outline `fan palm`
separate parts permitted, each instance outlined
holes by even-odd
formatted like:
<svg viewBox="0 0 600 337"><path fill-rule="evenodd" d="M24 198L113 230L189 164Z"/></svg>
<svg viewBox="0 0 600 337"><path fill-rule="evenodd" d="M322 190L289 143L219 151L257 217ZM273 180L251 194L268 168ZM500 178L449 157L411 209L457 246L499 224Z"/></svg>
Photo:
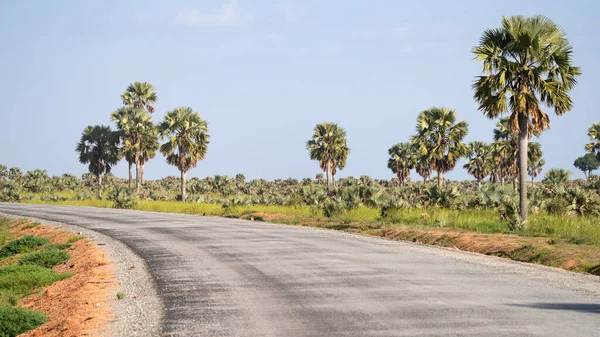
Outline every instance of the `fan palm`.
<svg viewBox="0 0 600 337"><path fill-rule="evenodd" d="M491 147L483 142L476 141L468 144L468 148L467 157L468 162L463 166L467 171L470 174L474 176L478 183L478 188L481 189L481 183L483 179L491 173L491 167L490 163L491 157Z"/></svg>
<svg viewBox="0 0 600 337"><path fill-rule="evenodd" d="M396 174L401 184L401 186L405 186L405 182L409 175L411 170L415 167L416 161L414 154L414 147L409 143L399 143L392 146L388 151L390 158L388 159L388 163L387 167L394 173Z"/></svg>
<svg viewBox="0 0 600 337"><path fill-rule="evenodd" d="M533 188L535 179L542 171L545 162L542 158L543 156L543 152L541 148L541 144L537 142L528 142L528 173L532 179L531 183Z"/></svg>
<svg viewBox="0 0 600 337"><path fill-rule="evenodd" d="M122 101L125 106L134 107L147 110L147 112L152 113L154 112L153 104L155 104L157 100L157 95L155 89L151 83L145 82L134 82L129 85L126 90L121 96Z"/></svg>
<svg viewBox="0 0 600 337"><path fill-rule="evenodd" d="M334 176L337 169L341 170L345 167L347 158L350 152L350 150L347 145L346 131L341 127L334 123L326 122L317 125L314 129L311 139L306 143L306 147L309 152L310 159L319 161L320 168L325 171L328 186L334 185Z"/></svg>
<svg viewBox="0 0 600 337"><path fill-rule="evenodd" d="M158 125L160 136L168 141L160 146L160 152L165 156L168 163L177 167L181 173L181 197L182 201L186 201L186 175L187 171L196 166L198 161L204 159L209 142L208 127L207 122L203 120L198 112L194 112L190 107L180 107L168 112L165 116L163 121Z"/></svg>
<svg viewBox="0 0 600 337"><path fill-rule="evenodd" d="M590 143L586 144L586 150L591 153L596 155L597 159L600 160L600 123L596 123L598 124L593 124L588 130L588 135L590 138Z"/></svg>
<svg viewBox="0 0 600 337"><path fill-rule="evenodd" d="M462 141L468 132L468 123L465 121L456 122L457 115L455 110L450 110L446 108L437 108L433 107L420 113L417 119L417 134L413 137L412 142L418 146L418 152L429 161L431 169L438 172L438 187L441 187L444 173L451 171L456 165L457 161L467 153L467 147Z"/></svg>
<svg viewBox="0 0 600 337"><path fill-rule="evenodd" d="M136 190L138 194L141 188L143 171L143 164L151 158L153 158L159 146L158 141L158 131L156 127L152 122L150 115L143 110L139 108L124 107L116 111L111 114L111 119L117 121L117 127L120 132L123 146L121 150L121 155L129 162L130 176L129 184L131 188L131 171L132 163L136 164Z"/></svg>
<svg viewBox="0 0 600 337"><path fill-rule="evenodd" d="M105 173L110 173L112 166L118 162L119 158L119 132L112 131L109 126L103 126L98 125L85 127L80 140L75 149L79 154L79 161L83 164L89 164L88 168L90 172L96 176L97 182L97 197L101 197L102 178Z"/></svg>
<svg viewBox="0 0 600 337"><path fill-rule="evenodd" d="M510 113L510 129L519 135L520 209L521 218L526 221L528 216L527 207L527 153L529 136L534 132L542 132L550 126L549 117L542 109L542 104L554 109L556 115L561 115L572 109L572 101L568 93L575 86L577 77L581 74L580 69L572 64L572 49L562 29L549 19L543 16L525 17L521 16L503 17L501 27L487 30L483 33L479 45L472 49L476 59L483 62L484 76L479 76L473 85L475 99L484 113L488 118L495 118L504 113Z"/></svg>
<svg viewBox="0 0 600 337"><path fill-rule="evenodd" d="M570 178L571 172L564 169L558 169L554 168L554 169L549 170L545 177L543 181L546 184L553 186L558 186L566 184L569 180Z"/></svg>

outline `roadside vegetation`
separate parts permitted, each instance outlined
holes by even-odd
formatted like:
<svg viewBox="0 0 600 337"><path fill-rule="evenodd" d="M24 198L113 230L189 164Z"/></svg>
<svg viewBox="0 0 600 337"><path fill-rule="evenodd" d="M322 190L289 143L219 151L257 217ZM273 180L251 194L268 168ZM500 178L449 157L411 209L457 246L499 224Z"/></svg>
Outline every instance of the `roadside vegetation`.
<svg viewBox="0 0 600 337"><path fill-rule="evenodd" d="M31 330L48 321L46 314L18 307L19 300L33 293L37 292L40 288L70 277L72 273L61 273L53 271L53 267L62 264L70 258L70 254L63 250L70 247L69 243L61 245L50 244L48 238L29 235L16 239L11 238L9 230L15 226L23 224L23 222L15 221L8 218L0 217L0 238L3 243L0 249L0 336L16 336L24 332ZM24 225L24 229L32 228Z"/></svg>
<svg viewBox="0 0 600 337"><path fill-rule="evenodd" d="M80 178L69 174L51 177L43 169L24 173L18 168L0 167L0 201L90 206L233 217L252 220L309 225L425 242L419 231L437 230L504 234L522 238L540 238L553 249L583 247L590 251L575 269L585 271L595 269L600 262L597 252L600 245L600 179L592 174L600 165L600 123L590 126L588 133L590 142L581 146L581 158L573 158L575 167L585 173L587 180L571 180L569 170L555 168L545 171L542 146L534 140L550 126L550 116L543 108L563 116L574 105L569 94L581 72L572 62L572 48L563 30L548 18L514 16L502 19L500 26L484 32L472 52L482 66L482 73L472 84L475 100L486 117L497 120L496 127L490 131L491 143L476 141L467 144L464 140L469 131L468 121L461 120L459 112L446 107L432 107L415 114L416 124L415 132L389 148L387 164L394 179L374 179L368 176L335 179L351 157L346 130L334 122L319 123L305 144L310 160L317 161L322 173L305 179L247 180L243 174L187 179L187 172L206 156L209 143L208 123L190 107L180 107L167 112L163 120L156 124L152 120L158 98L155 88L147 82L136 82L129 85L121 96L123 105L109 115L117 126L87 126L76 148L81 163L88 165L89 172ZM179 172L180 178L172 176L157 180L144 180L144 168L159 151ZM463 168L474 178L470 181L448 181L445 175L455 169L461 159L465 161ZM126 180L111 175L111 170L122 158L128 163L129 175ZM445 238L434 243L451 247L455 241ZM539 263L554 264L539 258ZM420 178L410 178L414 171Z"/></svg>

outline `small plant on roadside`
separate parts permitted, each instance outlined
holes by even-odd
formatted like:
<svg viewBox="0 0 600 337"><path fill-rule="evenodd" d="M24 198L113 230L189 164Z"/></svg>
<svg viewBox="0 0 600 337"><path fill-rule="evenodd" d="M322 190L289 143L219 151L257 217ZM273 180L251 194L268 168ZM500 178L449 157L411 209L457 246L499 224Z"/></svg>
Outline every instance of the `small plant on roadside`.
<svg viewBox="0 0 600 337"><path fill-rule="evenodd" d="M16 308L6 304L0 304L0 336L5 337L15 337L27 331L34 329L48 321L48 318L45 314L21 308Z"/></svg>
<svg viewBox="0 0 600 337"><path fill-rule="evenodd" d="M119 300L121 300L125 298L126 296L124 292L119 292L116 294L116 298Z"/></svg>
<svg viewBox="0 0 600 337"><path fill-rule="evenodd" d="M38 252L23 255L20 261L20 265L35 265L47 268L51 268L62 263L63 263L71 258L70 254L64 251L57 249L49 249Z"/></svg>
<svg viewBox="0 0 600 337"><path fill-rule="evenodd" d="M5 246L0 249L0 258L3 258L22 253L26 253L32 251L41 246L49 242L48 238L39 237L31 235L27 235L19 239L11 241Z"/></svg>
<svg viewBox="0 0 600 337"><path fill-rule="evenodd" d="M73 236L69 238L67 242L71 244L76 242L80 240L86 238L83 236Z"/></svg>
<svg viewBox="0 0 600 337"><path fill-rule="evenodd" d="M137 196L135 195L134 191L128 189L128 188L122 186L118 186L109 193L109 198L113 203L113 208L120 209L133 209L138 202Z"/></svg>

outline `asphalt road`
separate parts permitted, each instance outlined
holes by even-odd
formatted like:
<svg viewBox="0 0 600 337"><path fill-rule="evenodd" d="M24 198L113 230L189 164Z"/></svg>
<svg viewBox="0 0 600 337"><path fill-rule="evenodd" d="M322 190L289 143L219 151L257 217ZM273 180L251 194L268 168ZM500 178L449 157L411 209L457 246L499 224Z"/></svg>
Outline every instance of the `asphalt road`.
<svg viewBox="0 0 600 337"><path fill-rule="evenodd" d="M157 289L165 307L164 335L169 336L571 336L600 336L600 278L439 248L363 237L337 232L245 221L194 216L119 210L0 203L0 212L45 219L76 225L97 231L123 242L147 262L151 273L157 278Z"/></svg>

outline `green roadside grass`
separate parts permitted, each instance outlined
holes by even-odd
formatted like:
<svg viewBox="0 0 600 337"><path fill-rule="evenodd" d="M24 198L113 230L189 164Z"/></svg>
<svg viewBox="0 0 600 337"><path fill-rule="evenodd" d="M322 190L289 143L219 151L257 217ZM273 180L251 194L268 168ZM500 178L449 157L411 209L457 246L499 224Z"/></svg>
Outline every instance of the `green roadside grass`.
<svg viewBox="0 0 600 337"><path fill-rule="evenodd" d="M42 313L21 308L17 306L20 299L36 292L40 288L70 277L72 273L59 273L52 271L52 267L61 263L70 258L70 254L62 250L68 246L49 244L49 239L30 235L17 239L11 238L10 229L26 222L0 216L0 265L4 266L0 268L0 336L12 337L33 329L48 321L48 317Z"/></svg>
<svg viewBox="0 0 600 337"><path fill-rule="evenodd" d="M450 229L484 233L512 233L506 224L501 220L498 211L489 209L483 210L474 209L454 210L442 208L405 208L390 212L385 218L381 218L379 209L367 207L361 207L343 212L330 218L323 216L320 209L306 206L249 205L225 208L217 204L171 201L142 200L134 206L135 210L225 217L246 218L253 214L260 214L254 219L287 224L309 224L320 223L319 228L324 224L351 224L390 229L403 228L427 230L432 229ZM600 245L600 218L593 216L581 216L538 214L531 214L529 224L521 231L515 234L522 236L544 237L576 244ZM23 203L98 207L111 208L113 204L110 200L81 200L47 201L32 199ZM261 214L273 216L260 216ZM0 231L0 241L2 236Z"/></svg>

